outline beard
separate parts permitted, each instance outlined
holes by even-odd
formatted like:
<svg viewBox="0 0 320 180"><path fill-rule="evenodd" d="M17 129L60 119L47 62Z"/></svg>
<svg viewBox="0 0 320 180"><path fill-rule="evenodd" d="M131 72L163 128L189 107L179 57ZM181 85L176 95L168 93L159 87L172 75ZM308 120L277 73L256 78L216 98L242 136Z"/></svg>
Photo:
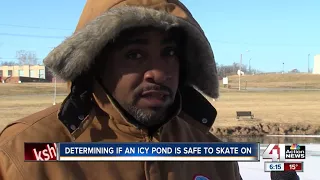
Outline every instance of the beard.
<svg viewBox="0 0 320 180"><path fill-rule="evenodd" d="M131 100L129 101L125 101L127 100L118 98L118 102L122 107L122 108L130 114L135 120L144 125L147 127L150 127L161 124L166 121L167 116L167 112L170 107L173 103L174 101L174 97L173 93L171 89L167 87L157 85L159 86L148 86L143 89L141 88L135 90L134 94ZM139 108L138 103L141 98L141 92L144 90L150 90L152 89L159 90L163 90L167 91L169 95L166 98L163 106L159 107L140 107ZM116 97L118 96L113 96Z"/></svg>
<svg viewBox="0 0 320 180"><path fill-rule="evenodd" d="M166 119L166 110L168 109L163 107L161 108L143 109L138 107L134 105L126 105L124 108L125 110L139 122L144 125L148 127L154 126L163 123Z"/></svg>

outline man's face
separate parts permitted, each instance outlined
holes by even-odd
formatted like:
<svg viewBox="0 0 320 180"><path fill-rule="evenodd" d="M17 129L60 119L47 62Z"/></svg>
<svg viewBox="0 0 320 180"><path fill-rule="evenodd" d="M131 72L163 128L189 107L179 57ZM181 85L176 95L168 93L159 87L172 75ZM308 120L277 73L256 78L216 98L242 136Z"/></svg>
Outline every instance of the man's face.
<svg viewBox="0 0 320 180"><path fill-rule="evenodd" d="M172 37L172 33L162 31L148 28L149 29L141 29L122 33L112 46L112 48L107 48L106 52L107 56L103 56L102 61L105 61L105 65L104 72L102 76L103 84L123 108L139 121L148 126L159 124L164 120L168 107L173 103L178 88L179 78L179 60L177 54L177 45Z"/></svg>

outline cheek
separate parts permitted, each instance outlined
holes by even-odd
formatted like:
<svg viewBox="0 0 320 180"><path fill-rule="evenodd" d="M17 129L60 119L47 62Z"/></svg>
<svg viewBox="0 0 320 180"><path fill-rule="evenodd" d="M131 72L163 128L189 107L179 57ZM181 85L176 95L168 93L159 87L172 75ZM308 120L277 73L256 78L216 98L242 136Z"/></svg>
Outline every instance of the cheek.
<svg viewBox="0 0 320 180"><path fill-rule="evenodd" d="M178 89L180 77L179 76L179 72L175 72L173 78L172 82L173 80L173 87L175 91Z"/></svg>
<svg viewBox="0 0 320 180"><path fill-rule="evenodd" d="M179 63L175 63L174 65L172 64L169 66L167 67L173 67L169 70L171 71L170 73L172 76L172 81L171 79L172 86L172 90L174 90L174 93L177 89L179 84L180 77L179 68Z"/></svg>
<svg viewBox="0 0 320 180"><path fill-rule="evenodd" d="M119 79L116 84L116 87L114 93L118 98L123 99L124 97L128 97L132 96L133 93L136 88L139 84L140 80L140 76L137 74L125 74L127 75L122 75Z"/></svg>

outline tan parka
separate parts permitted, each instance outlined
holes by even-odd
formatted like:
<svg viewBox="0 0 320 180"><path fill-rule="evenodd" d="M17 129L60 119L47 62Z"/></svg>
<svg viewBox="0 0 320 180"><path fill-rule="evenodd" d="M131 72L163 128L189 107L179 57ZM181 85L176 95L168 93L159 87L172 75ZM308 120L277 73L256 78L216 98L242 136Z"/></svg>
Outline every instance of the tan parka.
<svg viewBox="0 0 320 180"><path fill-rule="evenodd" d="M9 124L0 135L0 180L45 180L49 179L74 180L90 179L99 180L189 180L241 180L238 164L235 162L24 162L24 142L216 142L220 140L209 132L218 113L202 94L212 98L218 97L218 83L214 58L211 48L201 28L193 18L191 14L181 2L174 0L88 0L86 4L74 34L53 50L44 61L45 65L64 80L72 82L70 88L70 93L64 102ZM186 84L180 87L167 122L157 129L151 130L137 124L104 90L94 78L83 72L88 72L94 64L94 60L105 45L124 29L139 26L152 26L167 29L174 27L181 27L188 33L186 47L191 49L186 52Z"/></svg>

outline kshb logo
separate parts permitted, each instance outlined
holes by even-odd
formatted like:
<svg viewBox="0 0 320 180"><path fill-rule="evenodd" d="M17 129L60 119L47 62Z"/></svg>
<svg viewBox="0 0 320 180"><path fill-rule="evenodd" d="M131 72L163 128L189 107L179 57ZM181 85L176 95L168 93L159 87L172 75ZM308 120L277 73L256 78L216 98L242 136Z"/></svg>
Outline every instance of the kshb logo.
<svg viewBox="0 0 320 180"><path fill-rule="evenodd" d="M269 144L265 151L263 153L263 159L272 159L272 161L285 161L285 144Z"/></svg>

